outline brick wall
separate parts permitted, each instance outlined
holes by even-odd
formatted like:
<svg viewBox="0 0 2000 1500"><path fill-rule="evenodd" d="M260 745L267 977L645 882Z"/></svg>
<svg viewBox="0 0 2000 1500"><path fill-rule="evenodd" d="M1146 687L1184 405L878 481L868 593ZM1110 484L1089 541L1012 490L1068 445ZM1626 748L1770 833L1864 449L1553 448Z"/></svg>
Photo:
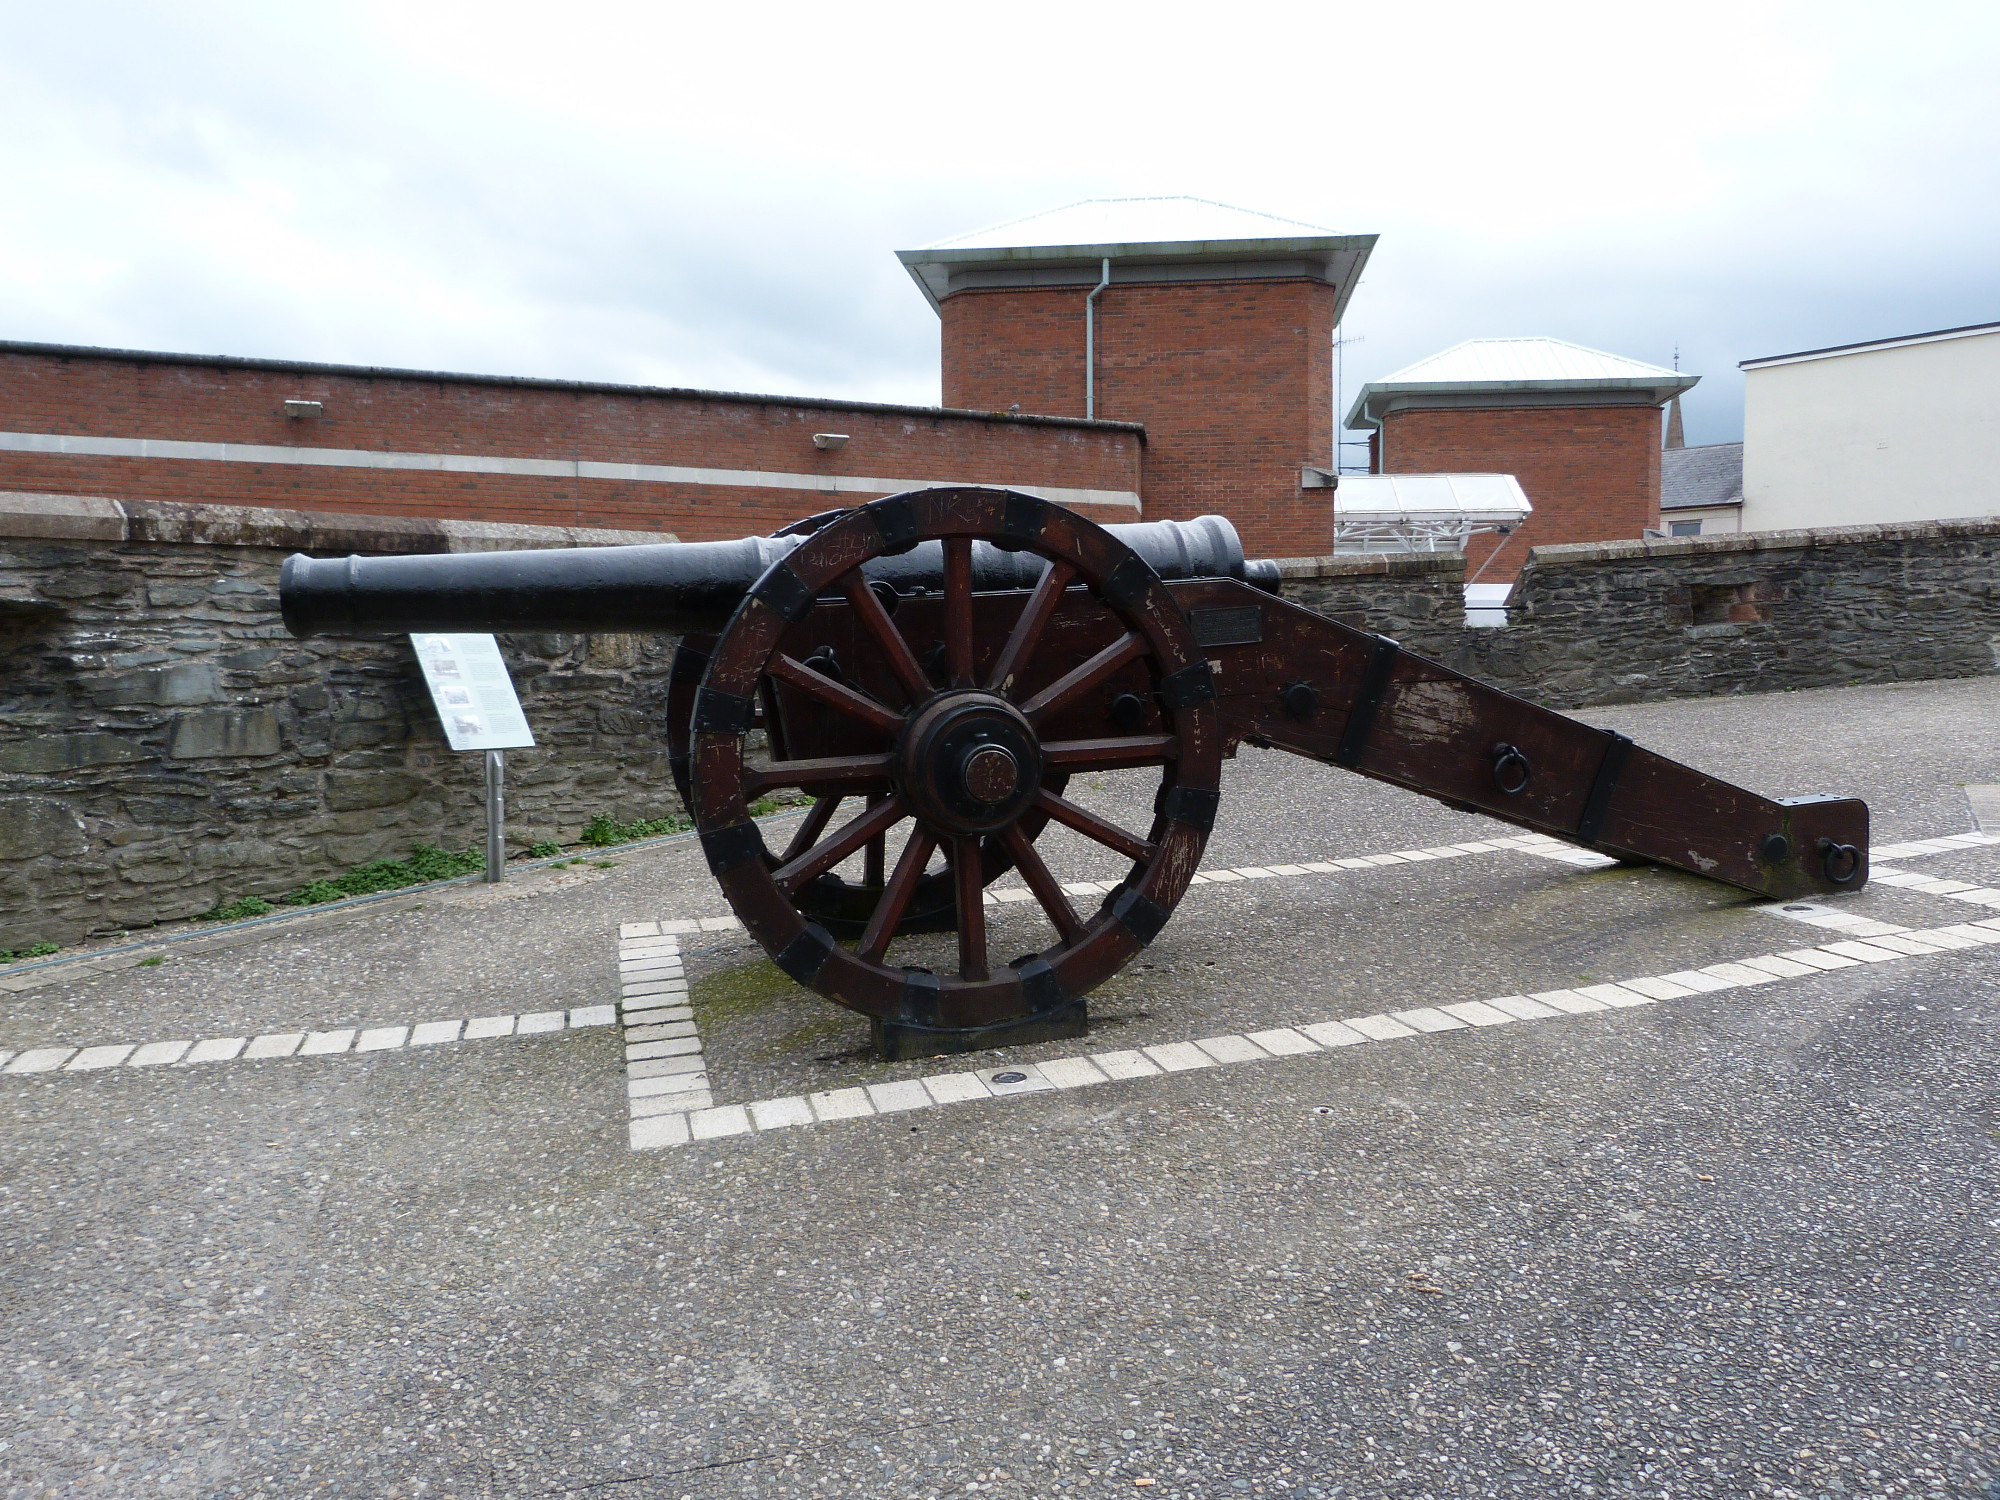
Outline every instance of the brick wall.
<svg viewBox="0 0 2000 1500"><path fill-rule="evenodd" d="M1502 583L1518 575L1531 548L1640 539L1645 527L1659 527L1660 434L1658 409L1640 406L1514 407L1481 409L1404 409L1387 414L1380 438L1385 454L1378 467L1389 473L1498 472L1515 474L1536 510L1504 547L1491 534L1474 537L1466 555L1468 579L1499 549L1480 581Z"/></svg>
<svg viewBox="0 0 2000 1500"><path fill-rule="evenodd" d="M1144 490L1148 518L1186 518L1209 512L1230 516L1252 557L1325 551L1332 532L1332 493L1299 488L1299 468L1333 466L1331 333L1337 291L1321 282L1301 280L1114 284L1097 299L1098 417L1145 425ZM1018 402L1024 411L1080 416L1085 408L1084 329L1086 288L963 290L942 303L943 398L948 406L1002 410Z"/></svg>
<svg viewBox="0 0 2000 1500"><path fill-rule="evenodd" d="M1138 493L1144 436L1131 428L906 408L540 382L346 371L324 367L71 355L0 345L0 431L268 446L750 470L812 476L828 488L773 488L552 476L30 453L0 450L0 489L548 525L672 531L689 541L765 533L800 517L881 492L836 488L838 479L981 482ZM286 398L321 401L324 415L300 421L283 415ZM1104 522L1139 519L1129 507L1080 507ZM814 448L811 436L828 430L848 433L850 442L831 451Z"/></svg>

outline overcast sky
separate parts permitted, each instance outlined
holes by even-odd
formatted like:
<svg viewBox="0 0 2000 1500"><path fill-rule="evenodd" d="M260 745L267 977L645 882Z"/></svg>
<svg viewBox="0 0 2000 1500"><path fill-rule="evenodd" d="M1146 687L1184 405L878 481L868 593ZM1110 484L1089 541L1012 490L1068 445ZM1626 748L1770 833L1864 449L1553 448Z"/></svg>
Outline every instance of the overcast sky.
<svg viewBox="0 0 2000 1500"><path fill-rule="evenodd" d="M99 4L0 3L0 338L931 403L939 399L937 320L891 252L1083 197L1187 193L1382 239L1347 315L1346 390L1469 336L1552 335L1700 373L1686 410L1690 443L1741 436L1741 358L2000 318L2000 6L1974 5L1383 6L790 6Z"/></svg>

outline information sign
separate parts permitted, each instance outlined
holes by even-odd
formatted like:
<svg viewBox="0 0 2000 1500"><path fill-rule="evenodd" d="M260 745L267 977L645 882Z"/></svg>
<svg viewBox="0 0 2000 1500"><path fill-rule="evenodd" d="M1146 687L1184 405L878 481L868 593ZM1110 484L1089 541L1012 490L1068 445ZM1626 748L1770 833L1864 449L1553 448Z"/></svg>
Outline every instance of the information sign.
<svg viewBox="0 0 2000 1500"><path fill-rule="evenodd" d="M456 751L480 751L532 747L535 743L493 635L487 634L411 634L410 639L451 748Z"/></svg>

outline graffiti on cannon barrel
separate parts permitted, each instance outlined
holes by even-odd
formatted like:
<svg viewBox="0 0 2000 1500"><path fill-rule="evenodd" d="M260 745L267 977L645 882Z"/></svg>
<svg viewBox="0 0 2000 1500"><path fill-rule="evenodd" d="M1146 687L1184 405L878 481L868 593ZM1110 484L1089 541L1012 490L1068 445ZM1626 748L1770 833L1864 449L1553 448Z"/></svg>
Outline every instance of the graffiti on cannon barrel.
<svg viewBox="0 0 2000 1500"><path fill-rule="evenodd" d="M1763 798L1277 597L1277 565L1246 560L1226 518L1104 526L1027 493L953 486L898 494L740 542L417 557L286 561L280 600L293 633L445 631L672 631L682 634L667 701L669 764L715 876L747 930L794 980L869 1018L882 1056L916 1057L1082 1034L1088 994L1152 942L1189 886L1217 814L1221 764L1244 742L1289 751L1624 859L1667 865L1779 900L1859 888L1867 879L1868 810L1854 797ZM1093 910L1080 910L1036 848L1052 822L1110 850L1131 866ZM992 955L984 888L1015 870L1045 919L1046 946L1004 962ZM1120 768L1158 776L1149 826L1121 827L1066 795L1072 775ZM769 849L748 805L775 790L806 794L813 803L785 849ZM954 932L955 956L927 967L897 962L899 939ZM745 756L753 730L766 735L768 758Z"/></svg>

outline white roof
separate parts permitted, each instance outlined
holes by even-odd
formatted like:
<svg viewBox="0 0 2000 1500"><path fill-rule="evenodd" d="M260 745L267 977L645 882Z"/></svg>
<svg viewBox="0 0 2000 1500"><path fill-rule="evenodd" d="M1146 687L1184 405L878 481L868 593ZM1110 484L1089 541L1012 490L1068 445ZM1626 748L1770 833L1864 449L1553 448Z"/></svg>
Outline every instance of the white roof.
<svg viewBox="0 0 2000 1500"><path fill-rule="evenodd" d="M1335 524L1395 524L1416 521L1433 523L1452 520L1489 524L1515 524L1532 512L1532 506L1513 474L1367 474L1340 476L1335 493Z"/></svg>
<svg viewBox="0 0 2000 1500"><path fill-rule="evenodd" d="M2000 334L2000 322L1977 325L1968 325L1947 329L1841 346L1833 346L1781 355L1756 358L1739 362L1739 368L1747 371L1776 366L1967 338Z"/></svg>
<svg viewBox="0 0 2000 1500"><path fill-rule="evenodd" d="M1676 371L1552 338L1497 338L1467 340L1412 364L1378 381L1376 385L1545 381L1571 382L1580 380L1676 378Z"/></svg>
<svg viewBox="0 0 2000 1500"><path fill-rule="evenodd" d="M1377 237L1334 233L1311 224L1188 196L1087 199L941 240L922 249L897 251L898 257L935 309L957 291L1009 287L1094 286L1110 261L1113 281L1154 282L1311 278L1336 288L1335 322L1357 283Z"/></svg>
<svg viewBox="0 0 2000 1500"><path fill-rule="evenodd" d="M1345 425L1350 428L1377 427L1384 412L1401 405L1461 405L1548 404L1565 396L1593 394L1602 402L1659 404L1698 383L1699 377L1553 338L1469 339L1364 386L1348 412Z"/></svg>
<svg viewBox="0 0 2000 1500"><path fill-rule="evenodd" d="M926 250L1121 245L1283 239L1325 236L1331 232L1322 227L1187 196L1086 199L934 242Z"/></svg>

